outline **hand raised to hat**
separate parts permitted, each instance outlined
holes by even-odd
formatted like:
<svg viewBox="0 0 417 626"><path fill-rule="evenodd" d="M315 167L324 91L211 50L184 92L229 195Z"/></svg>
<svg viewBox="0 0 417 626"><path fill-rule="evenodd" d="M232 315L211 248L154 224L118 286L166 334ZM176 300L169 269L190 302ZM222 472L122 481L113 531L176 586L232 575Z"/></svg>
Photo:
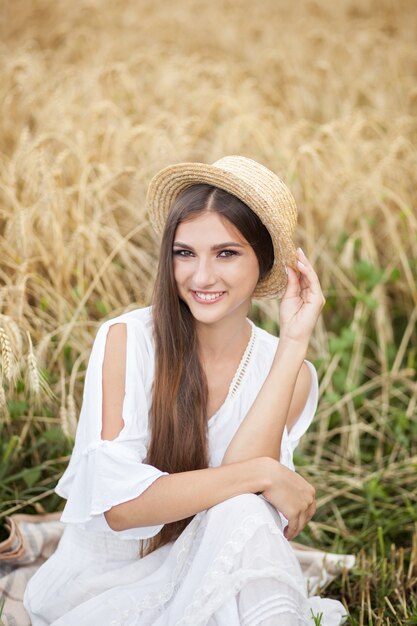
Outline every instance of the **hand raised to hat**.
<svg viewBox="0 0 417 626"><path fill-rule="evenodd" d="M325 303L319 280L313 267L301 249L297 248L297 269L299 273L293 268L287 266L288 276L287 288L281 301L279 310L280 324L280 340L287 339L304 344L308 343L321 311Z"/></svg>

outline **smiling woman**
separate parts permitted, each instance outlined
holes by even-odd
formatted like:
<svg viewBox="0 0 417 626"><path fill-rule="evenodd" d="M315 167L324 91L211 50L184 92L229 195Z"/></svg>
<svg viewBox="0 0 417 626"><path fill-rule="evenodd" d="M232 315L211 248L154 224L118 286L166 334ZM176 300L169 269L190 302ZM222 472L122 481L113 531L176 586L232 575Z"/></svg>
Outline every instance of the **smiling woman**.
<svg viewBox="0 0 417 626"><path fill-rule="evenodd" d="M295 471L291 455L314 416L319 396L315 367L305 358L310 338L324 302L319 280L305 254L292 243L296 213L294 200L283 182L267 168L245 157L231 156L210 165L188 163L167 167L153 178L147 194L151 223L163 234L152 305L106 320L98 330L88 365L82 408L70 463L55 491L67 500L61 519L67 525L57 550L36 573L27 586L24 603L34 626L138 625L143 626L232 626L313 625L312 609L322 614L321 626L337 626L343 622L344 608L339 601L308 597L306 580L290 542L315 515L315 489ZM254 324L247 316L252 297L281 297L279 339Z"/></svg>

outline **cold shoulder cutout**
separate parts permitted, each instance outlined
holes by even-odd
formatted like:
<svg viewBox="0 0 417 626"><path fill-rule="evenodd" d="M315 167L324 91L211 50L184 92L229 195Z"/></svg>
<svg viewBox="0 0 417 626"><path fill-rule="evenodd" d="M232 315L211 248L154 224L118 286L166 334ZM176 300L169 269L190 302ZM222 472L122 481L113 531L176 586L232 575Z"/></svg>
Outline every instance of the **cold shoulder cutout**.
<svg viewBox="0 0 417 626"><path fill-rule="evenodd" d="M66 523L82 524L86 530L105 531L124 539L145 539L155 536L164 525L141 527L118 531L111 529L104 515L111 507L137 497L161 476L168 474L144 462L147 452L148 436L149 390L152 383L152 370L150 366L153 356L146 327L136 312L132 311L102 323L97 332L91 352L86 372L82 404L73 452L68 466L55 488L56 493L67 500L60 520ZM102 371L108 330L113 324L126 322L127 339L126 349L125 391L121 415L123 427L114 439L102 439Z"/></svg>

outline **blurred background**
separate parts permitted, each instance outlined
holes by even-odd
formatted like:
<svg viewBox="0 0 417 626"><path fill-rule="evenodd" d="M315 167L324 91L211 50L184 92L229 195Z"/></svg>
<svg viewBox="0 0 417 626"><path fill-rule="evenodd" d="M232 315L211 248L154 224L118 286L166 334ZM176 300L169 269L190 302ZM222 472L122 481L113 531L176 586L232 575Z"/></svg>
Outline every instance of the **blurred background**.
<svg viewBox="0 0 417 626"><path fill-rule="evenodd" d="M417 624L417 482L417 209L417 7L413 0L180 0L170 3L159 0L3 0L1 9L0 74L0 376L0 539L5 536L4 519L16 512L39 513L61 510L65 502L52 491L69 460L80 407L85 371L95 333L102 320L150 303L159 246L143 208L148 184L153 174L168 164L183 161L212 162L224 155L239 154L254 158L280 175L294 193L299 210L298 240L317 269L327 302L309 350L320 376L320 400L315 422L295 454L298 470L318 488L318 511L299 539L307 545L358 555L357 567L326 590L327 595L342 599L351 611L350 624ZM279 333L277 300L254 302L251 317L271 333Z"/></svg>

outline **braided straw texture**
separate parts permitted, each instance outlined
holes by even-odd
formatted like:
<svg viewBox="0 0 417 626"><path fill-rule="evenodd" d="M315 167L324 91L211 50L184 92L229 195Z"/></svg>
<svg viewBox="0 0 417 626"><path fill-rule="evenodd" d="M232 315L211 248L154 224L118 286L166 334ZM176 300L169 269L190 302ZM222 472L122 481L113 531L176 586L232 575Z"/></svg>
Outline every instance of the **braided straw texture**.
<svg viewBox="0 0 417 626"><path fill-rule="evenodd" d="M163 169L153 177L149 185L146 201L147 209L151 223L157 233L162 233L169 210L176 197L186 188L196 183L208 183L234 194L255 212L267 228L273 241L275 260L270 272L256 287L252 297L259 299L281 297L285 291L287 280L285 265L295 266L296 252L292 237L295 229L297 218L297 210L294 198L287 187L276 174L261 164L246 157L234 155L224 157L212 164L194 163L182 163L169 166Z"/></svg>

